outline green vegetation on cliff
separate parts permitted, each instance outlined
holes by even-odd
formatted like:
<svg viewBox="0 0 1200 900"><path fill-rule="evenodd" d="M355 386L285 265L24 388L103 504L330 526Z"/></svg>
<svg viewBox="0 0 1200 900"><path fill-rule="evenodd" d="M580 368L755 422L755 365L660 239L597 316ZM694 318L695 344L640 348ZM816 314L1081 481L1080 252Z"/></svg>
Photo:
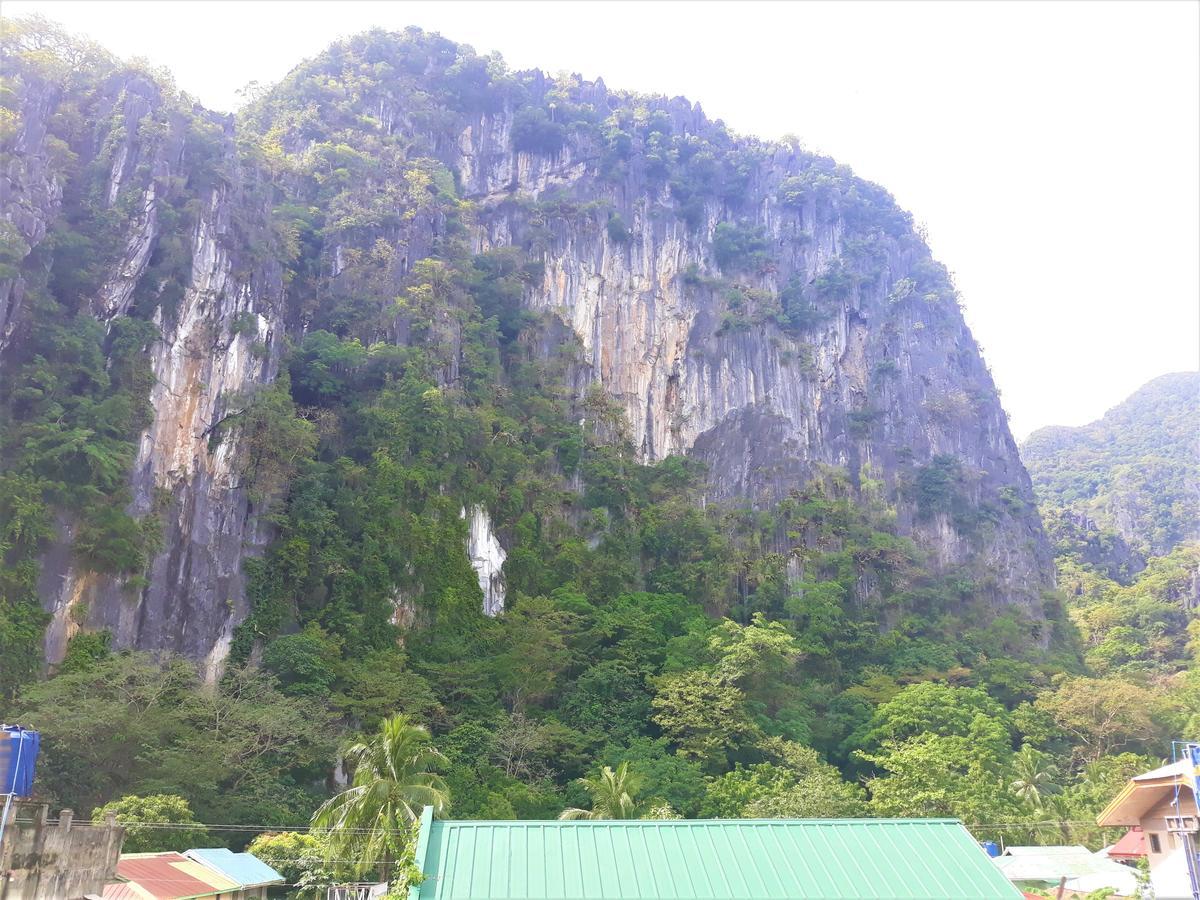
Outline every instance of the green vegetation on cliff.
<svg viewBox="0 0 1200 900"><path fill-rule="evenodd" d="M721 338L764 325L800 341L884 279L888 247L924 250L889 196L827 160L804 157L804 174L782 179L777 200L792 215L842 223L847 252L809 282L789 272L778 294L734 280L772 275L776 260L745 199L781 148L745 139L661 99L623 95L604 116L588 98L596 86L506 70L500 61L415 30L396 35L374 32L339 43L254 103L237 125L239 179L216 162L179 184L174 236L199 228L194 192L237 193L227 225L243 243L233 266L252 283L279 281L278 342L249 345L257 366L280 372L229 397L203 434L211 451L232 453L231 475L272 537L262 554L246 559L248 614L232 634L225 676L206 688L191 662L116 649L109 633L78 628L60 665L40 681L38 571L57 519L74 524L73 561L83 572L120 578L134 600L157 534L153 515L131 515L127 473L145 417L148 355L181 295L187 242L158 243L155 288L109 319L87 306L97 287L76 282L104 257L101 200L70 200L24 285L44 329L8 361L0 401L1 678L15 717L44 732L43 792L84 812L114 801L130 816L166 803L210 824L302 825L325 799L339 744L418 722L441 755L428 757L456 817L554 817L566 809L603 809L604 766L640 792L628 809L662 815L956 815L1010 840L1059 839L1029 822L1053 820L1068 838L1108 799L1104 793L1200 714L1200 685L1179 672L1196 649L1170 635L1178 623L1155 583L1119 635L1077 637L1059 594L1032 589L1032 602L994 602L1003 585L993 570L939 561L915 531L943 527L983 557L1000 527L1020 528L1021 553L1042 539L1024 482L1001 486L957 457L894 446L890 482L859 458L902 367L891 358L862 373L864 400L840 422L853 467L814 464L774 503L710 499L710 473L699 460L674 455L646 465L623 408L590 380L579 339L558 319L526 302L545 277L545 253L566 219L628 251L640 238L613 207L617 186L649 188L658 203L644 228L667 219L696 239L712 208L723 216L701 251L716 269L684 271L684 285L714 299ZM514 150L547 158L570 152L596 168L577 191L475 199L439 153L458 139L462 116L511 115ZM957 299L944 269L924 258L878 303L888 341L911 312L915 328L950 328ZM505 549L506 611L485 617L479 578L464 550L475 510L495 523ZM922 413L985 434L992 394L977 387L927 398ZM290 862L320 857L322 837L262 839ZM207 160L209 125L172 108L170 124ZM18 110L45 77L18 65L3 103ZM502 207L521 226L510 246L482 239L489 216ZM261 332L257 314L248 311L215 329L231 341ZM1103 584L1084 590L1099 617L1126 613ZM34 25L10 57L31 66L43 51ZM1124 704L1127 716L1096 717L1087 697ZM112 168L111 152L90 163L100 175ZM985 437L1005 449L1003 428Z"/></svg>
<svg viewBox="0 0 1200 900"><path fill-rule="evenodd" d="M1093 562L1112 552L1113 535L1142 557L1165 555L1182 541L1200 539L1200 373L1175 373L1154 379L1096 421L1081 427L1046 427L1032 434L1021 447L1021 456L1032 477L1042 510L1052 525L1051 534L1075 554L1094 554Z"/></svg>

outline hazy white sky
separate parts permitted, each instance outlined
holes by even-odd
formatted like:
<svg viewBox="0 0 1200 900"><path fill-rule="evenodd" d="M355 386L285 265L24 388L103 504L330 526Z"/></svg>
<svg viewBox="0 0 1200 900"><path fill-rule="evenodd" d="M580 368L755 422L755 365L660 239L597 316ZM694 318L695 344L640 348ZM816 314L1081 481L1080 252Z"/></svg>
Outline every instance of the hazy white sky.
<svg viewBox="0 0 1200 900"><path fill-rule="evenodd" d="M772 138L791 133L888 188L927 228L933 251L955 274L970 323L992 368L1019 439L1038 426L1090 422L1154 375L1200 366L1200 3L1184 0L1120 2L572 2L183 2L3 0L4 16L38 12L96 40L121 57L141 56L172 70L179 86L216 110L236 108L236 90L252 80L270 83L338 37L377 25L397 30L412 23L487 52L500 51L512 67L575 71L614 87L689 97L736 130Z"/></svg>

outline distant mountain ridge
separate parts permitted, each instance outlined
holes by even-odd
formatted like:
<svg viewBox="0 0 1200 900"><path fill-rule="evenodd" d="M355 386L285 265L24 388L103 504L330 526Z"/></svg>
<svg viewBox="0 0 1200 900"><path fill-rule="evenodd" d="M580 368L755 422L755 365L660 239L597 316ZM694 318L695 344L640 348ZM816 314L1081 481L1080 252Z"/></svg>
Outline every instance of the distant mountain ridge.
<svg viewBox="0 0 1200 900"><path fill-rule="evenodd" d="M1062 552L1063 544L1075 543L1083 561L1106 565L1115 576L1141 568L1138 558L1165 554L1182 542L1200 537L1200 455L1197 438L1200 433L1200 372L1179 372L1155 378L1096 421L1080 427L1051 426L1037 430L1020 446L1021 456L1031 476L1046 523Z"/></svg>

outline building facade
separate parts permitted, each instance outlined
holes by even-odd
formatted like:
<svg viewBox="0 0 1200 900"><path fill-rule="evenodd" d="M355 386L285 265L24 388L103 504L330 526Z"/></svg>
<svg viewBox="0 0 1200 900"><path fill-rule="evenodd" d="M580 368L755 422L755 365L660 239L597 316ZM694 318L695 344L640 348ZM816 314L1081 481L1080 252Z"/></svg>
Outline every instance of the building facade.
<svg viewBox="0 0 1200 900"><path fill-rule="evenodd" d="M1144 846L1149 865L1151 882L1156 900L1192 900L1193 893L1188 857L1190 853L1196 866L1197 835L1195 830L1200 817L1194 786L1193 768L1190 761L1184 760L1133 777L1097 819L1101 826L1139 826L1144 836Z"/></svg>

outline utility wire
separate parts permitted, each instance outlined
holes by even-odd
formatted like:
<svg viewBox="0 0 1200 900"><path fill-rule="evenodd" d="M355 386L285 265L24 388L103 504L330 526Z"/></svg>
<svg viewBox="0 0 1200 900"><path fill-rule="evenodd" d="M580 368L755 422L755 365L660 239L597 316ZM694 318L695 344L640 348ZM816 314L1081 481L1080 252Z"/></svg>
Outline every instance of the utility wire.
<svg viewBox="0 0 1200 900"><path fill-rule="evenodd" d="M118 819L117 824L127 827L165 829L192 829L199 828L218 831L305 832L320 832L335 830L341 833L373 833L378 829L362 827L339 827L335 829L315 828L311 825L250 824L184 822L122 822ZM963 822L968 829L997 828L1058 828L1062 826L1104 828L1121 826L1101 826L1091 820L1041 820L1024 822L980 823ZM74 820L71 826L105 827L106 823L87 820ZM14 822L29 824L36 823L35 819L17 818ZM55 827L52 820L47 820L47 827ZM739 821L736 819L729 819L725 821Z"/></svg>

